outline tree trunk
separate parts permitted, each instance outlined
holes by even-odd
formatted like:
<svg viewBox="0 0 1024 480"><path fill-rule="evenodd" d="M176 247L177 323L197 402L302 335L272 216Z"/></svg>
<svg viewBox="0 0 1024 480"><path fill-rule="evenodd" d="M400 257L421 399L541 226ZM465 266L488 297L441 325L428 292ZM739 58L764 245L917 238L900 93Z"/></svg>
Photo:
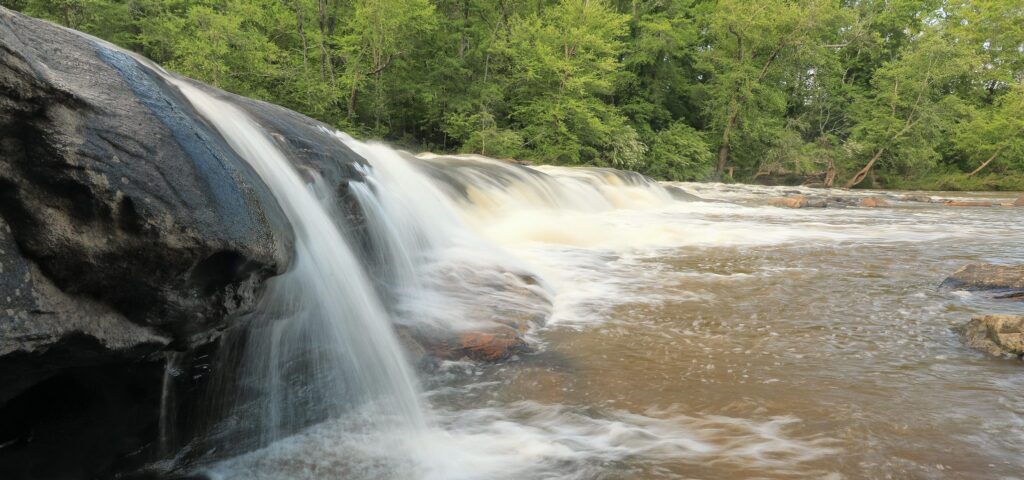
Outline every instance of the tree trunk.
<svg viewBox="0 0 1024 480"><path fill-rule="evenodd" d="M996 159L999 154L1006 145L1004 144L997 148L989 158L973 171L966 176L971 177L975 175L985 168ZM1024 132L1024 127L1017 129L1012 135L1012 137L1015 137L1023 132Z"/></svg>
<svg viewBox="0 0 1024 480"><path fill-rule="evenodd" d="M727 121L723 134L718 156L718 164L716 168L716 177L720 178L727 165L730 151L730 133L737 120L737 113L734 108Z"/></svg>
<svg viewBox="0 0 1024 480"><path fill-rule="evenodd" d="M348 112L347 117L349 121L352 121L354 118L356 106L356 99L358 87L359 77L359 73L360 72L356 71L353 78L352 83L352 87L350 93L348 105Z"/></svg>
<svg viewBox="0 0 1024 480"><path fill-rule="evenodd" d="M304 73L308 68L308 44L306 36L304 32L304 22L303 20L301 3L297 0L296 0L295 5L298 33L302 42L302 54L304 69Z"/></svg>
<svg viewBox="0 0 1024 480"><path fill-rule="evenodd" d="M831 158L829 158L824 183L824 187L828 188L832 188L833 186L836 175L836 170L834 162Z"/></svg>
<svg viewBox="0 0 1024 480"><path fill-rule="evenodd" d="M876 162L884 153L886 149L884 147L879 149L866 165L852 178L845 184L844 188L852 188L862 182L868 175Z"/></svg>
<svg viewBox="0 0 1024 480"><path fill-rule="evenodd" d="M321 56L321 77L322 81L326 81L329 74L331 86L335 84L335 79L332 62L326 46L325 40L328 35L327 28L328 30L326 0L318 0L319 12L319 28L321 33L319 43Z"/></svg>
<svg viewBox="0 0 1024 480"><path fill-rule="evenodd" d="M971 177L977 174L991 163L997 157L1000 152L1002 148L999 148L985 161L978 167L967 175L967 177Z"/></svg>

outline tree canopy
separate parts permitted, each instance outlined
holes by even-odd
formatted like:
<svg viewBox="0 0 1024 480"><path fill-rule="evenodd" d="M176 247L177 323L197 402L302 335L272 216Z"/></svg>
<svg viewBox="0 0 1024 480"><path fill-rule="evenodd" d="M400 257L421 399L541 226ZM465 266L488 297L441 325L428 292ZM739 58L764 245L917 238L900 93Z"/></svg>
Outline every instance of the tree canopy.
<svg viewBox="0 0 1024 480"><path fill-rule="evenodd" d="M742 181L787 177L835 186L902 186L1022 188L1024 163L1024 4L1011 0L531 0L2 0L2 5L99 36L143 54L173 70L230 91L284 105L359 136L385 140L410 149L463 152L557 164L614 166L673 180L732 178Z"/></svg>

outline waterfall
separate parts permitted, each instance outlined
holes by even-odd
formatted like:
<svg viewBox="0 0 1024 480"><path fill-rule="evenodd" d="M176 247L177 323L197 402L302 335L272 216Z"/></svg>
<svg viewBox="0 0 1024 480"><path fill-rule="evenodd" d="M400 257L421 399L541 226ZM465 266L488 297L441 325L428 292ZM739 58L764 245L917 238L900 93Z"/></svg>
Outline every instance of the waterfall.
<svg viewBox="0 0 1024 480"><path fill-rule="evenodd" d="M448 466L436 466L437 448L428 444L446 436L433 425L395 328L410 330L420 337L496 327L522 330L551 316L556 291L536 272L544 270L509 254L482 233L499 218L533 218L546 223L543 229L558 230L565 225L551 215L596 215L613 210L658 208L676 203L673 192L641 175L608 169L534 168L476 156L414 156L324 129L320 133L342 143L367 162L356 165L364 179L347 184L362 211L361 226L367 244L359 243L335 207L334 189L313 168L300 171L275 144L269 133L241 108L183 80L165 75L236 153L249 164L269 188L295 231L294 261L286 273L271 280L245 332L238 383L222 396L238 396L232 421L258 424L259 446L280 443L276 449L285 451L305 436L324 438L344 431L346 450L374 444L373 452L362 452L366 464L399 464L398 468L425 468L446 479ZM341 426L322 421L354 417ZM394 452L378 445L400 443Z"/></svg>
<svg viewBox="0 0 1024 480"><path fill-rule="evenodd" d="M416 157L424 170L448 190L450 196L477 209L491 209L496 217L513 210L539 209L594 213L618 209L642 209L669 204L681 194L675 188L667 188L638 173L598 167L565 167L547 166L529 167L477 155L448 155L422 154Z"/></svg>
<svg viewBox="0 0 1024 480"><path fill-rule="evenodd" d="M176 404L173 392L175 379L182 374L181 363L183 356L180 352L171 351L165 354L165 364L161 390L160 412L158 425L159 431L159 451L161 455L168 455L174 453L171 451L175 433L174 427Z"/></svg>
<svg viewBox="0 0 1024 480"><path fill-rule="evenodd" d="M340 473L354 478L401 477L414 470L433 478L472 478L475 472L465 470L453 459L473 456L437 426L423 400L399 333L411 331L414 338L496 327L521 331L541 323L553 313L556 290L537 273L545 271L500 249L488 228L518 218L533 218L553 232L565 227L558 217L596 215L615 210L659 208L676 202L678 194L638 174L607 169L534 168L476 156L409 155L378 144L361 143L344 134L323 129L319 133L342 143L366 162L354 164L363 178L347 185L361 212L359 239L337 208L334 188L314 169L298 169L260 124L239 106L147 63L148 67L178 89L195 110L262 179L289 221L294 233L294 256L287 272L270 280L240 339L225 349L241 354L235 379L218 392L221 398L235 399L221 426L206 434L218 438L212 445L234 442L247 443L241 450L267 447L217 465L208 473L229 478L245 477L250 459L316 454L316 446L338 449L352 456ZM164 412L161 422L164 436L173 435L172 423ZM255 443L245 437L254 429Z"/></svg>
<svg viewBox="0 0 1024 480"><path fill-rule="evenodd" d="M392 327L392 322L369 277L330 212L331 197L315 172L305 171L302 176L258 124L237 106L216 98L182 80L166 77L254 170L268 186L294 229L295 243L294 261L286 273L270 281L250 330L241 376L256 390L264 392L257 415L264 443L291 433L309 423L312 409L333 416L354 405L372 404L376 411L370 428L423 430L427 424L416 381Z"/></svg>
<svg viewBox="0 0 1024 480"><path fill-rule="evenodd" d="M416 166L422 162L383 145L360 142L342 133L333 133L346 145L366 160L371 168L366 173L367 183L352 183L351 188L366 213L366 226L373 239L374 253L380 257L376 262L387 277L387 285L397 301L394 308L399 322L418 328L434 327L448 331L485 327L514 315L543 315L544 304L524 304L509 296L508 287L535 275L530 266L504 252L468 228L461 217L461 210L435 182ZM540 299L552 294L542 285L528 286Z"/></svg>

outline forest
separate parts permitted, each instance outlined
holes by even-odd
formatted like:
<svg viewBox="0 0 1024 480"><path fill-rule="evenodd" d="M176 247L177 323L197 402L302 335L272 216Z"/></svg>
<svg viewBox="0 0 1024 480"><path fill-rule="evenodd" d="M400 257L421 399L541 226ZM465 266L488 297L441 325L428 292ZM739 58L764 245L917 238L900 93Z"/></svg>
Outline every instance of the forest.
<svg viewBox="0 0 1024 480"><path fill-rule="evenodd" d="M1014 0L764 0L756 2L725 0L0 0L1 5L95 35L144 55L172 70L229 91L283 105L361 138L381 140L412 151L463 152L549 164L606 166L638 171L659 179L791 183L844 187L1024 190L1024 4Z"/></svg>

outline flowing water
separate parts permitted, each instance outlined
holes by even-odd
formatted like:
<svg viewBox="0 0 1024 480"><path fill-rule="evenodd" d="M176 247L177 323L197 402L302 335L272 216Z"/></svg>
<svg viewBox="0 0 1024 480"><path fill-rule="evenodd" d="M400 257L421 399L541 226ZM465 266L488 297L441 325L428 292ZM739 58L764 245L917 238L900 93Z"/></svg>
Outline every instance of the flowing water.
<svg viewBox="0 0 1024 480"><path fill-rule="evenodd" d="M380 465L404 465L387 471L396 478L1018 478L1024 463L1019 444L1024 440L1024 382L1018 361L992 359L963 347L952 328L980 312L1024 313L1024 306L960 292L940 292L935 288L949 272L970 261L1014 262L1022 258L1023 213L1011 208L954 209L935 204L893 202L893 208L790 210L762 206L766 197L784 195L786 189L692 184L677 186L717 202L679 201L667 190L632 176L597 169L525 168L478 157L413 157L344 139L371 162L377 192L418 196L395 221L440 225L453 236L434 240L433 263L513 264L543 278L555 297L549 325L531 333L541 351L497 366L448 361L423 375L435 424L414 434L388 435L358 429L345 417L318 425L267 448L223 463L210 470L224 478L376 478ZM381 214L400 215L382 200ZM447 322L467 321L453 312ZM455 296L453 311L467 299ZM474 300L490 301L485 290Z"/></svg>
<svg viewBox="0 0 1024 480"><path fill-rule="evenodd" d="M295 235L294 261L288 272L272 280L253 323L241 374L243 383L253 383L265 396L254 421L264 424L261 433L265 441L275 440L301 426L311 409L324 410L333 417L352 407L372 403L375 413L366 417L368 424L362 428L376 432L393 431L411 434L428 428L418 388L393 330L389 316L338 222L339 215L332 215L330 190L313 172L308 182L277 148L267 134L241 110L228 102L219 100L184 81L170 79L200 113L219 131L230 146L253 167L270 189L291 224Z"/></svg>
<svg viewBox="0 0 1024 480"><path fill-rule="evenodd" d="M1024 313L1024 305L961 292L939 292L936 287L949 272L970 261L1020 262L1024 255L1024 209L992 208L955 209L936 204L893 201L892 208L783 209L763 206L766 199L794 189L703 184L659 185L637 175L611 170L521 166L479 157L413 156L325 131L367 159L366 181L350 185L364 212L375 258L362 258L332 205L331 192L313 172L299 173L244 111L177 80L182 92L268 184L296 231L295 265L271 284L252 332L244 378L269 393L259 406L266 447L200 469L214 478L421 478L432 479L607 478L1018 478L1024 470L1024 377L1020 361L993 359L963 347L953 329L977 312ZM472 329L522 311L551 315L546 325L529 332L539 351L494 366L458 361L423 366L417 382L392 325ZM495 283L529 276L532 293L553 303L523 301ZM330 419L300 429L309 408L326 410Z"/></svg>

